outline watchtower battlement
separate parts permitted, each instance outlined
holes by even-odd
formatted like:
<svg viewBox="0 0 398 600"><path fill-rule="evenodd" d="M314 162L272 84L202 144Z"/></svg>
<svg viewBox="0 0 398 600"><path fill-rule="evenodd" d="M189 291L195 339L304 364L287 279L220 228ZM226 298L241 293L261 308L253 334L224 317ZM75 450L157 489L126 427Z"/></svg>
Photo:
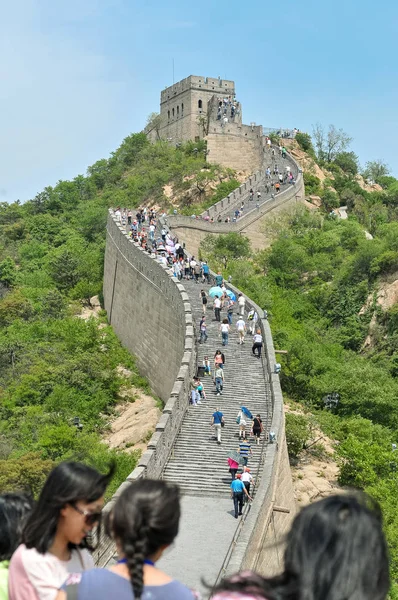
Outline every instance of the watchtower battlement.
<svg viewBox="0 0 398 600"><path fill-rule="evenodd" d="M235 81L218 78L190 75L190 76L166 88L161 92L160 105L161 124L158 132L160 137L174 144L189 140L198 141L206 138L208 152L207 161L238 169L253 172L262 166L263 148L262 127L253 125L242 125L242 104L236 100L235 87Z"/></svg>

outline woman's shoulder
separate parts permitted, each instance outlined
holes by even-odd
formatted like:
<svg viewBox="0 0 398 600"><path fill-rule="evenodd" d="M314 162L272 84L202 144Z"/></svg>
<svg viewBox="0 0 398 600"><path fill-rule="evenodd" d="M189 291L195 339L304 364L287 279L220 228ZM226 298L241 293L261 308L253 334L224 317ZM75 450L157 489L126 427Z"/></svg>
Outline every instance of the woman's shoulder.
<svg viewBox="0 0 398 600"><path fill-rule="evenodd" d="M192 600L199 599L199 595L195 592L194 592L177 580L173 580L168 583L162 586L158 586L159 594L155 595L156 587L151 587L151 591L153 594L154 599L165 600Z"/></svg>
<svg viewBox="0 0 398 600"><path fill-rule="evenodd" d="M107 569L95 568L83 573L76 573L69 575L63 587L64 590L71 586L79 585L79 599L84 600L95 596L98 600L113 597L117 591L119 600L125 600L133 598L131 585L129 580L116 573ZM151 590L151 597L154 600L194 600L199 597L193 592L177 580L173 580L165 584L154 586L145 586Z"/></svg>

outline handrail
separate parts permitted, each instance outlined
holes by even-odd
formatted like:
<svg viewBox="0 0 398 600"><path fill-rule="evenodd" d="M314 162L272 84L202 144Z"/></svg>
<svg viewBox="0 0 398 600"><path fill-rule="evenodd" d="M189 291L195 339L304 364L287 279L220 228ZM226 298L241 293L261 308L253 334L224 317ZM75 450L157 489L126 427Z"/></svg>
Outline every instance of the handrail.
<svg viewBox="0 0 398 600"><path fill-rule="evenodd" d="M245 503L242 519L237 526L232 540L230 544L223 562L212 588L214 589L218 582L224 577L230 560L240 534L250 513L252 504L250 503ZM260 470L264 463L266 455L266 450L268 446L269 436L269 432L270 430L268 426L269 420L267 415L266 431L261 446L260 460L257 467L255 481L253 486L254 492L258 486L260 475ZM264 329L263 323L267 320L264 316L260 316L263 312L258 305L249 298L247 298L249 306L257 312L259 319L261 329ZM264 372L264 377L266 381L269 377L270 367L268 357L268 348L266 348L265 339L264 337L264 348L267 352L267 358L262 354L262 364ZM239 289L227 282L225 286L236 294ZM273 402L271 397L271 414L273 413ZM266 361L268 365L268 373L265 367ZM271 388L272 386L271 380L270 382ZM271 395L272 397L272 388L271 390Z"/></svg>
<svg viewBox="0 0 398 600"><path fill-rule="evenodd" d="M266 344L266 336L264 335L264 351L262 355L261 361L264 374L264 381L270 383L271 398L267 402L267 416L265 430L265 434L261 446L260 457L254 479L253 490L255 494L260 478L260 471L264 465L269 437L269 423L272 421L274 402L272 390L272 379L270 375L272 369L269 360L269 349ZM236 527L233 537L215 581L212 590L216 586L219 580L224 576L238 539L243 528L250 513L252 504L250 503L245 503L242 518ZM263 316L264 313L260 307L249 298L247 298L247 302L248 306L256 311L259 317L258 323L263 333L265 333L264 321L268 320ZM232 291L237 295L241 291L230 283L226 283L226 287ZM170 229L164 217L160 217L160 222L165 229L170 232ZM216 275L214 271L210 270L210 273L214 278ZM183 254L188 255L186 249ZM271 420L268 418L271 414Z"/></svg>

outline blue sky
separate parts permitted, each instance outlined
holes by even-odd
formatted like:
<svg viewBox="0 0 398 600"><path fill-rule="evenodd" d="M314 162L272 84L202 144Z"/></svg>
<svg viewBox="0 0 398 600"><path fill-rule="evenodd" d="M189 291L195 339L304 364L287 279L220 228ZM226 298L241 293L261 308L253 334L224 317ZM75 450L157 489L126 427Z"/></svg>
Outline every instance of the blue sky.
<svg viewBox="0 0 398 600"><path fill-rule="evenodd" d="M398 92L397 61L398 3L387 0L378 6L368 0L301 1L267 2L262 0L219 2L205 0L201 2L146 0L2 0L0 16L0 129L1 133L0 166L0 201L27 200L44 187L85 172L87 166L110 154L130 132L142 130L149 112L158 110L160 90L172 83L172 62L174 57L175 81L192 74L233 79L236 83L237 97L243 104L244 121L271 127L296 127L309 132L317 122L342 128L354 138L352 146L363 164L369 160L383 157L398 176L397 121Z"/></svg>

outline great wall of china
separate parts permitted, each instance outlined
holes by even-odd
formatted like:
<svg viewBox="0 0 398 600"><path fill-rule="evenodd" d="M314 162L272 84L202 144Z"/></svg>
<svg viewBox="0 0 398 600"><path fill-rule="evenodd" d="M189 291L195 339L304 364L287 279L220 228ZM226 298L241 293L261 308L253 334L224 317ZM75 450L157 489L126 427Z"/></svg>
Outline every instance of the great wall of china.
<svg viewBox="0 0 398 600"><path fill-rule="evenodd" d="M208 430L205 435L199 428L200 419L189 406L190 383L202 358L198 354L196 325L197 293L191 285L179 283L173 276L171 270L161 264L132 241L111 210L108 218L104 276L104 299L109 321L122 343L137 356L141 372L147 377L153 390L164 401L164 410L154 433L134 470L103 510L109 511L119 494L129 482L141 477L162 478L180 483L188 507L201 504L206 495L208 516L212 523L224 523L219 489L189 486L189 478L195 480L205 472L202 460L196 472L189 448L197 443L198 452L211 452L211 459L216 465L211 472L221 483L226 457L207 448ZM185 520L190 519L190 536L184 547L173 550L178 566L185 574L191 566L183 563L187 554L193 555L197 570L186 583L200 586L200 577L206 574L212 584L220 577L246 567L269 574L277 572L281 562L281 547L275 542L281 539L288 529L296 510L285 437L283 401L279 377L274 371L276 360L270 327L266 318L260 318L259 323L263 337L265 350L256 381L262 391L261 412L266 416L266 429L276 434L276 443L269 443L266 438L255 459L258 478L253 504L247 505L241 521L229 523L226 535L215 538L214 556L209 556L209 544L200 544L203 534L203 522L189 515L189 508L185 509ZM299 168L292 158L287 157L295 173L295 183L274 197L263 195L259 206L253 206L236 222L210 222L206 220L176 215L167 216L162 223L185 243L187 252L196 254L200 242L206 234L217 234L238 231L250 237L258 248L264 221L272 214L304 198L303 178ZM231 211L236 204L247 200L248 190L264 190L266 183L264 162L260 169L234 192L208 210L207 215L214 219ZM114 554L113 544L103 535L98 548L96 557L98 565L106 565ZM235 395L242 401L251 402L250 386L233 382ZM248 298L247 309L254 307L261 317L264 311ZM231 361L246 361L246 356L237 356L235 349L231 351ZM183 478L184 461L189 462L188 480ZM206 559L212 562L212 569L202 568ZM228 487L224 482L223 492L230 503ZM169 567L170 574L185 579ZM184 441L189 432L189 445ZM173 465L178 465L178 471L173 470ZM195 534L195 527L202 529ZM192 429L193 418L196 428Z"/></svg>

